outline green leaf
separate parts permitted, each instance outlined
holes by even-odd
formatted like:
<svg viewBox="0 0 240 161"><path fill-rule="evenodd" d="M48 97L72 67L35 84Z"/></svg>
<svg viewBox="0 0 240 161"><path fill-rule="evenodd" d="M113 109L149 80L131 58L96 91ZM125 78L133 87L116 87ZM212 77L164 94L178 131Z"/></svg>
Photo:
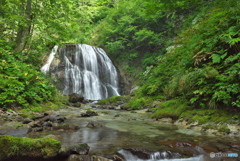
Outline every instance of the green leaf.
<svg viewBox="0 0 240 161"><path fill-rule="evenodd" d="M221 56L217 54L212 54L212 62L215 63L220 63L221 59Z"/></svg>
<svg viewBox="0 0 240 161"><path fill-rule="evenodd" d="M223 59L227 56L227 53L226 53L222 55L221 54L220 58Z"/></svg>

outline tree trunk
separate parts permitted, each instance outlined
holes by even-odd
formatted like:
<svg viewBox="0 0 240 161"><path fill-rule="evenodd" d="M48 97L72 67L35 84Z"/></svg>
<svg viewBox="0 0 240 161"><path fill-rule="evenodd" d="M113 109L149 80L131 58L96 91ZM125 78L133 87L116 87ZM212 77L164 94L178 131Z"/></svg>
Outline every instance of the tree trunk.
<svg viewBox="0 0 240 161"><path fill-rule="evenodd" d="M17 34L16 41L15 40L16 44L15 50L18 51L22 51L24 48L30 36L31 26L32 22L31 21L31 10L32 0L27 0L27 3L23 3L26 1L24 0L22 0L21 6L22 5L21 9L23 12L23 22L19 22Z"/></svg>

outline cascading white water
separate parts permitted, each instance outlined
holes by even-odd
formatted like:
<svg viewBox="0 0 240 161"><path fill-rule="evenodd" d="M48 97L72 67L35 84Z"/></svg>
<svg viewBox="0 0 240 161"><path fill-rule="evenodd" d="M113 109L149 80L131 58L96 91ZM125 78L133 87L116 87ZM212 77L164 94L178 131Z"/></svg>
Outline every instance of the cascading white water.
<svg viewBox="0 0 240 161"><path fill-rule="evenodd" d="M50 71L51 75L55 77L58 81L62 81L62 85L58 85L60 89L64 95L69 95L73 93L76 93L80 95L84 96L85 99L94 100L98 100L106 98L113 96L120 95L118 91L118 75L117 71L112 62L107 55L103 49L84 44L71 44L59 49L56 55L58 62L56 66L52 65L43 68L46 68L45 73L49 70L50 67Z"/></svg>
<svg viewBox="0 0 240 161"><path fill-rule="evenodd" d="M51 64L53 60L55 55L57 52L58 46L55 45L51 52L50 56L48 58L47 62L40 70L44 73L46 74L49 70Z"/></svg>
<svg viewBox="0 0 240 161"><path fill-rule="evenodd" d="M171 152L153 152L153 153L149 155L149 159L141 159L134 155L129 151L125 150L121 150L117 152L122 155L125 159L127 161L163 161L161 160L170 161L204 161L203 156L203 155L198 156L189 158L179 158L180 156L175 154L175 156L171 158L170 154L171 155L172 155ZM169 159L170 158L172 159Z"/></svg>

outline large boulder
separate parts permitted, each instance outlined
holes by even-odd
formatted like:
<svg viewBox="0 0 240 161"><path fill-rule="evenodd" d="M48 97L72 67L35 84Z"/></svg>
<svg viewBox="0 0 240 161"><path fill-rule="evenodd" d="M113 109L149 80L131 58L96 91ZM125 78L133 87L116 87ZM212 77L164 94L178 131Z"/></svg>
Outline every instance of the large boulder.
<svg viewBox="0 0 240 161"><path fill-rule="evenodd" d="M69 102L72 103L83 102L84 98L84 97L76 93L72 93L69 97Z"/></svg>
<svg viewBox="0 0 240 161"><path fill-rule="evenodd" d="M61 149L61 142L50 138L44 138L34 139L19 137L0 135L0 160L7 160L11 161L18 160L31 160L31 161L37 158L41 159L41 160L54 157L58 154L60 149Z"/></svg>

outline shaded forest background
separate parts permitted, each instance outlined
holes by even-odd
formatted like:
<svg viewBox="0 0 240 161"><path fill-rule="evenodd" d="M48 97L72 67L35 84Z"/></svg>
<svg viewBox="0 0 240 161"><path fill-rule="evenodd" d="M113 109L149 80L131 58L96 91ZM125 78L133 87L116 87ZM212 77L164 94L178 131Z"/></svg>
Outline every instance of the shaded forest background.
<svg viewBox="0 0 240 161"><path fill-rule="evenodd" d="M1 0L0 5L0 83L0 108L28 107L44 102L54 100L57 93L55 86L40 72L40 68L43 64L50 50L55 44L72 43L85 43L103 48L108 54L117 66L127 77L127 81L141 87L134 93L134 96L127 105L133 109L141 109L149 106L155 101L163 102L156 111L157 118L164 114L178 117L186 110L206 109L233 112L239 111L240 103L240 2L235 0L152 0L146 1L140 0L47 0L42 2L35 0Z"/></svg>

